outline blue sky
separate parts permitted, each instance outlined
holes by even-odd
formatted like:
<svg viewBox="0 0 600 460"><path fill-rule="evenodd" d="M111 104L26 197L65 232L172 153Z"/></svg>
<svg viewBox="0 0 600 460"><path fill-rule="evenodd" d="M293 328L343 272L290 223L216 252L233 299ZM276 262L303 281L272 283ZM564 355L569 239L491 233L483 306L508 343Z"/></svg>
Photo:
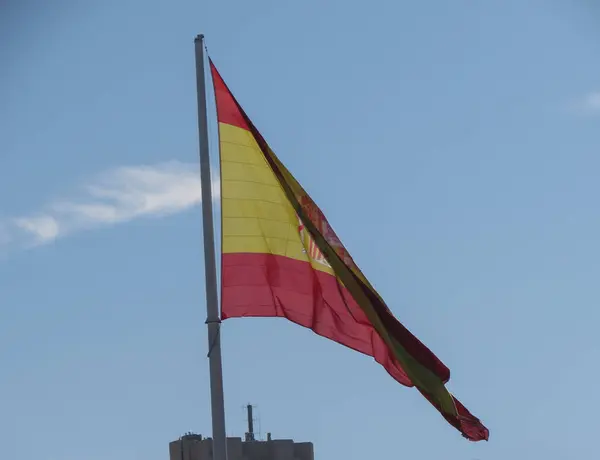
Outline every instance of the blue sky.
<svg viewBox="0 0 600 460"><path fill-rule="evenodd" d="M226 2L110 0L102 2L54 2L52 8L32 0L3 4L0 19L0 403L0 457L13 459L166 460L168 442L188 431L210 434L201 225L199 202L193 37L204 32L211 55L227 82L273 148L322 207L353 256L399 318L452 369L451 390L491 429L490 443L472 444L462 439L416 391L399 386L372 360L281 320L253 319L227 321L222 328L228 434L242 436L245 426L243 404L257 404L262 434L314 442L317 459L395 458L469 460L593 458L596 450L600 339L597 334L600 266L599 157L600 127L600 10L591 3L532 0L427 2L316 0L293 2L231 0Z"/></svg>

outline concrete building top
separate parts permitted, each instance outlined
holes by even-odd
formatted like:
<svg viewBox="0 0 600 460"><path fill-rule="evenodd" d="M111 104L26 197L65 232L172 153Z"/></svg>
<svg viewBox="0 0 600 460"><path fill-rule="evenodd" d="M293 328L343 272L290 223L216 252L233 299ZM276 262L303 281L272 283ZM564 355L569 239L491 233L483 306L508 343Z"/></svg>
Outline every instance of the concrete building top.
<svg viewBox="0 0 600 460"><path fill-rule="evenodd" d="M314 451L313 444L309 442L295 442L290 439L270 439L266 441L244 441L236 436L227 439L228 460L314 460ZM171 442L169 446L170 460L212 460L212 439L195 434L185 434L181 439Z"/></svg>

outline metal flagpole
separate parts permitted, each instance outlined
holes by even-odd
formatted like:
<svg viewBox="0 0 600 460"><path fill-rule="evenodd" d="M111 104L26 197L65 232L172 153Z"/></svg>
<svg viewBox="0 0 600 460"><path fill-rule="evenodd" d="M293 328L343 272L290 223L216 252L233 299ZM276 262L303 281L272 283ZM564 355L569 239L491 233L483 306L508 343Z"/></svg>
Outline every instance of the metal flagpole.
<svg viewBox="0 0 600 460"><path fill-rule="evenodd" d="M212 189L209 152L205 70L204 43L204 35L198 35L195 40L196 75L197 85L198 118L201 185L205 269L208 337L208 350L210 378L213 448L213 460L227 460L227 443L226 436L220 331L220 320L218 300L215 246L212 203Z"/></svg>

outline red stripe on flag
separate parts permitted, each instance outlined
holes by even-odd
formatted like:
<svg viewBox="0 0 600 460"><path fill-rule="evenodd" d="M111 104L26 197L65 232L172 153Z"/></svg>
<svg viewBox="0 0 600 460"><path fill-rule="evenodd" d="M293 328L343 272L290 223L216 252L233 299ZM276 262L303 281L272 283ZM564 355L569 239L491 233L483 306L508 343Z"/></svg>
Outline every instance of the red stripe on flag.
<svg viewBox="0 0 600 460"><path fill-rule="evenodd" d="M249 126L240 112L238 107L232 95L228 89L219 73L211 60L210 65L217 104L217 121L239 127L244 129L249 130Z"/></svg>
<svg viewBox="0 0 600 460"><path fill-rule="evenodd" d="M373 357L398 382L409 387L414 386L386 345L347 290L339 284L334 276L311 267L310 263L286 257L267 254L235 253L222 255L222 319L245 317L281 317L312 330L317 334L357 351ZM455 398L458 417L449 416L442 413L446 420L462 432L463 436L473 441L487 440L490 432ZM429 397L423 393L428 400L433 403Z"/></svg>
<svg viewBox="0 0 600 460"><path fill-rule="evenodd" d="M335 341L352 349L373 357L399 382L406 386L412 386L412 382L398 364L386 345L347 290L339 284L334 276L314 268L307 262L276 255L266 254L234 253L222 255L222 319L241 317L281 317L313 330L317 334Z"/></svg>

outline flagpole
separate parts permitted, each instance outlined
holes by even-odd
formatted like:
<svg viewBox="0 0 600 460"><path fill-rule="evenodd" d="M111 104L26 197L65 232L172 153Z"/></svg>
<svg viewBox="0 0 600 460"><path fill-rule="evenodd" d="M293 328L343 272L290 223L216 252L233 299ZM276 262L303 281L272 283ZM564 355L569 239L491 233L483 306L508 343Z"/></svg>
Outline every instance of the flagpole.
<svg viewBox="0 0 600 460"><path fill-rule="evenodd" d="M221 347L220 336L220 317L219 313L217 279L212 201L212 188L209 153L208 132L208 122L206 90L204 44L204 35L198 35L195 39L195 49L197 92L199 141L203 227L206 290L208 341L208 350L210 377L213 448L213 460L227 460L227 441L226 436Z"/></svg>

